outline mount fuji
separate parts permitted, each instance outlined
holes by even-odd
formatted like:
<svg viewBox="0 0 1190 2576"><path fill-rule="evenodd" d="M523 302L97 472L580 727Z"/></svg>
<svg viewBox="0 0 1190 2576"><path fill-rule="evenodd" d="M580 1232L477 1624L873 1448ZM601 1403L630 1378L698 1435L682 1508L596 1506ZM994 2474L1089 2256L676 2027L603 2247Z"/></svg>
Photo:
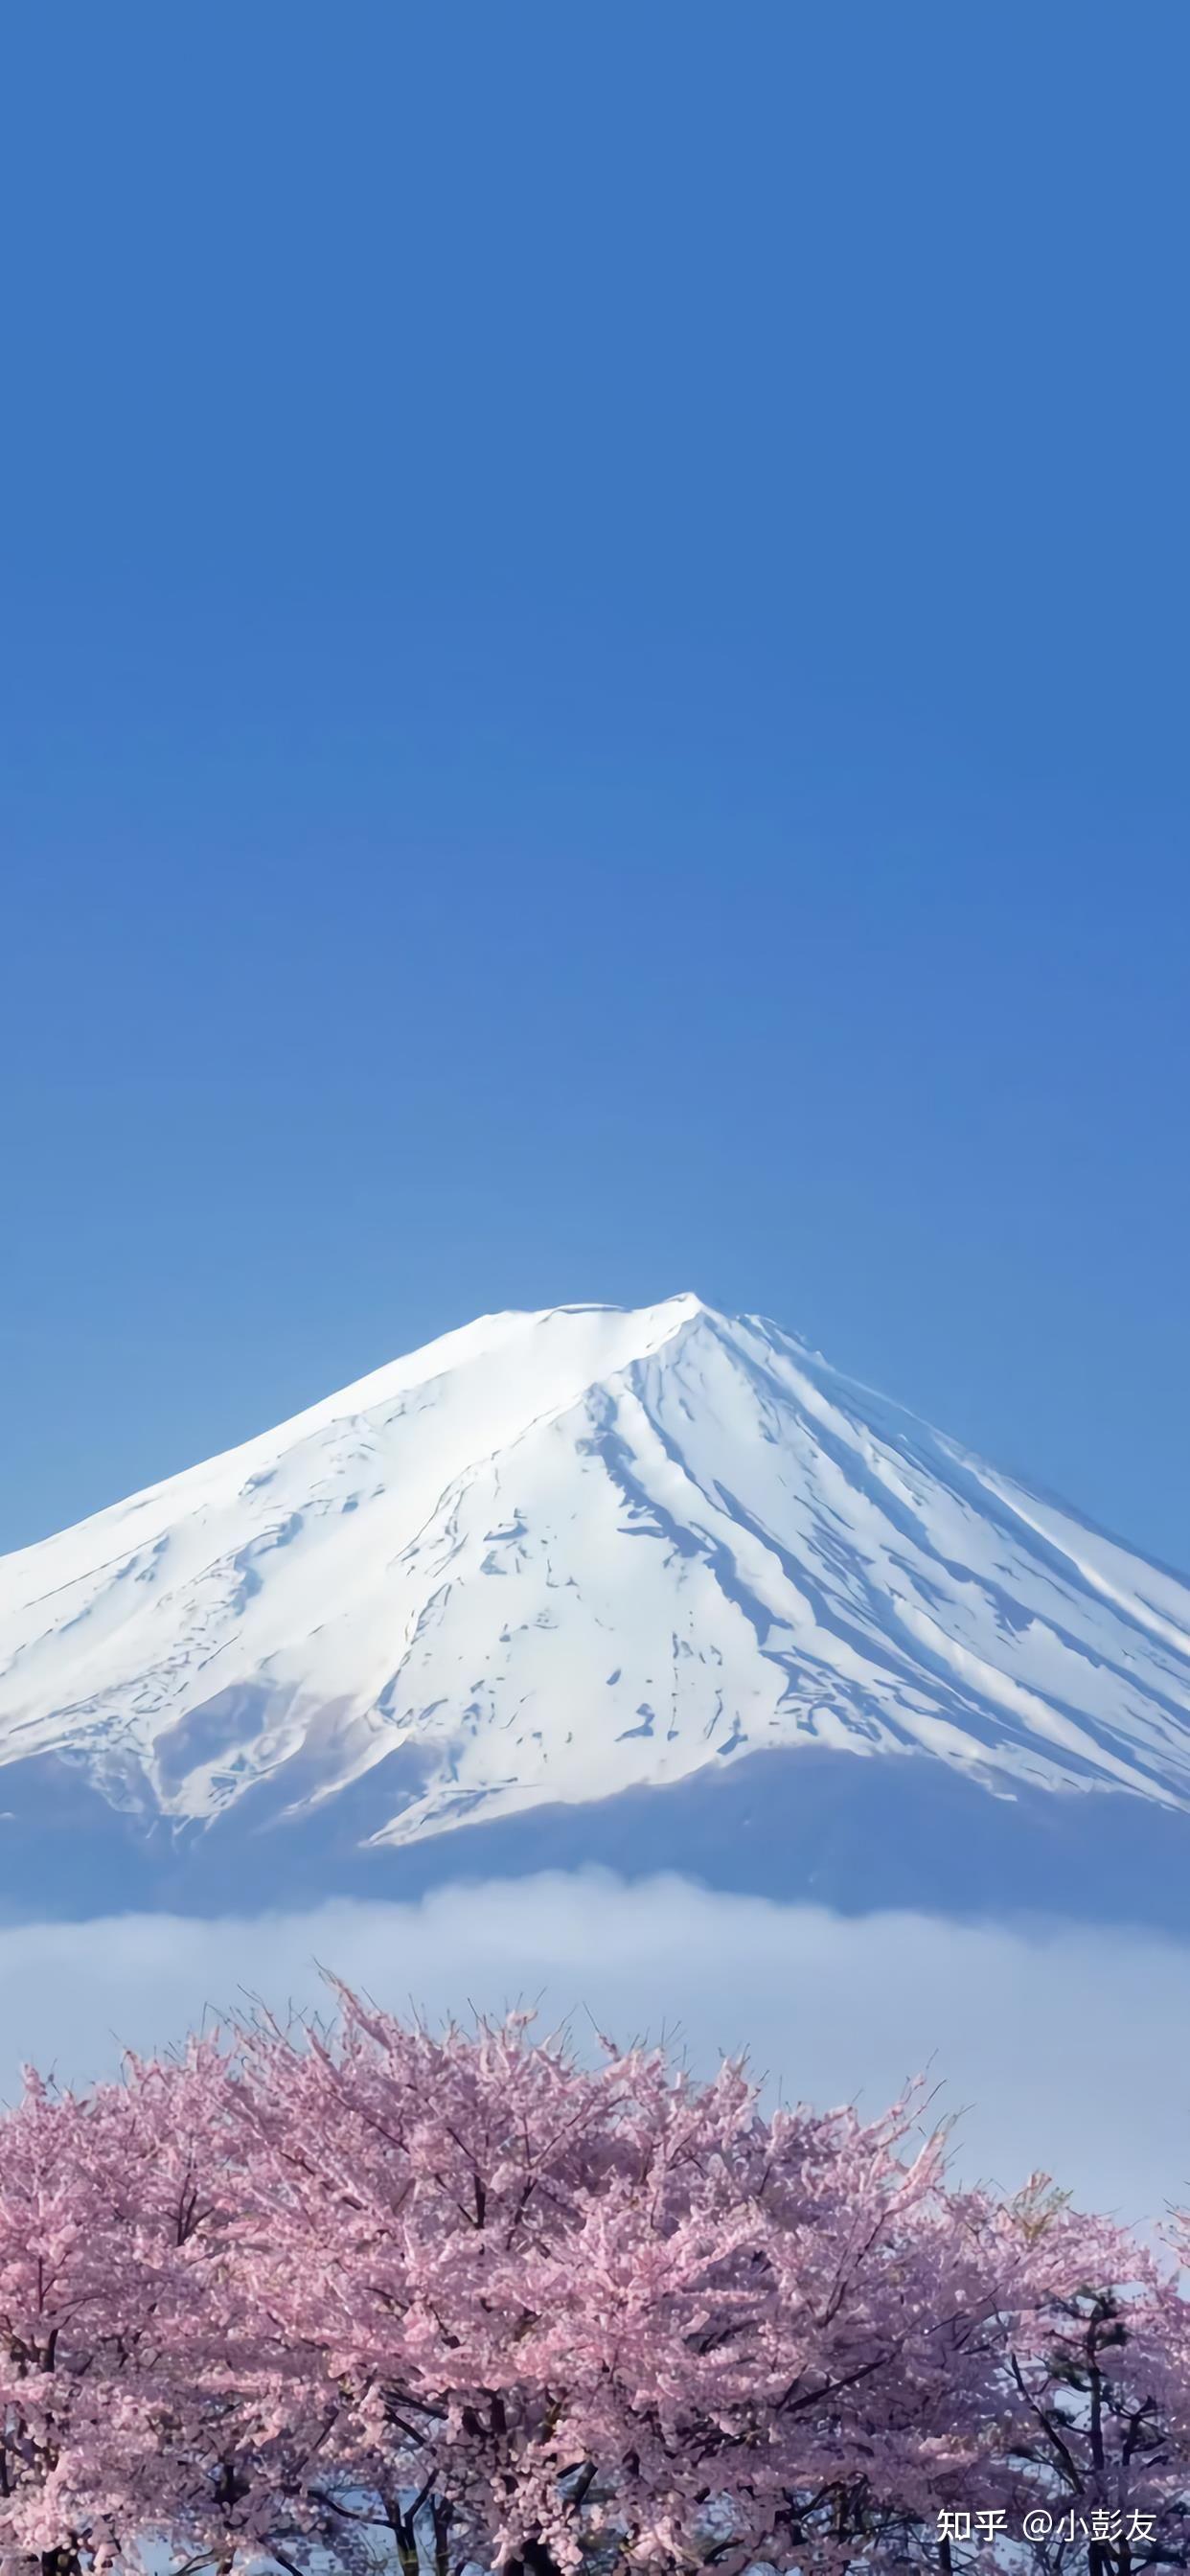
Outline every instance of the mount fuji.
<svg viewBox="0 0 1190 2576"><path fill-rule="evenodd" d="M1190 1587L850 1380L767 1320L723 1317L689 1294L640 1311L585 1305L486 1317L371 1375L285 1424L0 1563L0 1905L83 1915L121 1903L252 1906L334 1886L402 1891L438 1879L598 1861L629 1871L674 1867L756 1893L811 1894L851 1908L926 1901L945 1911L1029 1909L1190 1925Z"/></svg>

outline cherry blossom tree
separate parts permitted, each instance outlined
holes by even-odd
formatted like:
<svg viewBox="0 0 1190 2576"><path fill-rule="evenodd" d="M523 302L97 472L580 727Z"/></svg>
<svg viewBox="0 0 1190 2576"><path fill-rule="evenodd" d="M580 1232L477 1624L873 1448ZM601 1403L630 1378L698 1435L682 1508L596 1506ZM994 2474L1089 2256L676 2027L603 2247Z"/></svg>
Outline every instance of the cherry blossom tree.
<svg viewBox="0 0 1190 2576"><path fill-rule="evenodd" d="M983 2427L986 2449L977 2480L939 2500L934 2525L942 2569L1034 2566L1049 2576L1077 2564L1094 2576L1125 2576L1144 2567L1186 2565L1190 2554L1190 2444L1176 2432L1177 2411L1190 2380L1176 2350L1176 2327L1185 2307L1174 2272L1146 2245L1113 2224L1073 2213L1045 2176L1037 2176L1012 2203L983 2196L979 2225L997 2238L1017 2236L1032 2250L1030 2299L987 2319L1002 2402Z"/></svg>
<svg viewBox="0 0 1190 2576"><path fill-rule="evenodd" d="M766 2110L739 2064L702 2083L658 2052L605 2050L591 2066L520 2018L468 2032L409 2027L338 1988L336 2025L286 2031L265 2019L74 2097L29 2078L23 2100L0 2118L0 2557L5 2571L84 2576L155 2553L179 2571L269 2561L298 2576L336 2559L350 2576L395 2560L400 2576L451 2576L496 2567L518 2576L769 2566L783 2570L1018 2568L1029 2553L1045 2576L1084 2562L1093 2576L1186 2562L1190 2484L1190 2311L1177 2267L1188 2238L1175 2227L1170 2263L1108 2224L1079 2217L1038 2177L1014 2199L950 2186L942 2136L926 2133L915 2095L867 2123L851 2111Z"/></svg>
<svg viewBox="0 0 1190 2576"><path fill-rule="evenodd" d="M938 2135L909 2150L913 2102L868 2125L851 2113L762 2112L738 2065L700 2085L655 2054L614 2052L589 2071L556 2044L532 2044L520 2021L470 2037L410 2030L343 1993L340 2037L298 2044L268 2027L251 2036L242 2088L246 2188L268 2232L268 2299L295 2338L325 2343L328 2368L351 2393L358 2446L381 2460L394 2533L410 2574L423 2528L440 2572L469 2561L526 2566L533 2576L612 2553L639 2567L710 2561L731 2573L755 2562L846 2564L857 2549L902 2555L940 2500L975 2482L1008 2484L1005 2439L1021 2401L1005 2365L1013 2334L1028 2352L1076 2254L1070 2225L1034 2228L983 2195L948 2193ZM1105 2259L1082 2235L1077 2260Z"/></svg>
<svg viewBox="0 0 1190 2576"><path fill-rule="evenodd" d="M137 2517L163 2515L170 2504L168 2469L178 2400L168 2359L183 2337L188 2241L207 2215L182 2129L183 2084L170 2083L171 2117L165 2134L142 2116L158 2089L131 2074L127 2086L103 2086L85 2098L58 2094L30 2074L22 2102L4 2118L0 2152L0 2542L7 2559L39 2553L65 2571L87 2557L99 2563L120 2552L131 2499Z"/></svg>
<svg viewBox="0 0 1190 2576"><path fill-rule="evenodd" d="M100 2085L85 2097L56 2092L30 2073L21 2102L0 2121L0 2555L8 2567L39 2560L46 2576L70 2576L136 2555L155 2536L226 2564L245 2546L281 2546L292 2530L309 2535L318 2521L306 2498L306 2468L342 2409L320 2376L318 2356L279 2336L257 2295L236 2201L226 2057L208 2040L174 2062L127 2065L123 2083Z"/></svg>

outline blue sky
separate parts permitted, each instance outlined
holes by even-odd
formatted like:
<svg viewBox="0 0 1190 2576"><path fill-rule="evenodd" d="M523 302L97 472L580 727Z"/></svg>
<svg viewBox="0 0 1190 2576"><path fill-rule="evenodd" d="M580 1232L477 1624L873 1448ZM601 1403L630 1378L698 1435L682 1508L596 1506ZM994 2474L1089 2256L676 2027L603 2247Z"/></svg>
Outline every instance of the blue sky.
<svg viewBox="0 0 1190 2576"><path fill-rule="evenodd" d="M1 1545L16 1545L257 1428L479 1309L680 1290L777 1316L853 1370L1175 1562L1190 1562L1186 1341L1189 884L1184 106L1190 37L1183 7L781 5L318 7L291 0L183 12L130 1L22 13L3 31L6 365L0 631L0 844L5 854Z"/></svg>

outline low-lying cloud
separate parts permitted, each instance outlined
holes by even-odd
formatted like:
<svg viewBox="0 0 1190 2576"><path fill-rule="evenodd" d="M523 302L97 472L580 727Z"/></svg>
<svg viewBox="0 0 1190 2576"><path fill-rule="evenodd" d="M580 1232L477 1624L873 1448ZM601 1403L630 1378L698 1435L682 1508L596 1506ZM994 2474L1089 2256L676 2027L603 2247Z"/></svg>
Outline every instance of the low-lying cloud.
<svg viewBox="0 0 1190 2576"><path fill-rule="evenodd" d="M319 1963L399 2010L412 2005L430 2018L537 2002L548 2025L570 2016L580 2047L592 2041L592 2023L616 2037L674 2035L697 2067L746 2048L771 2092L825 2104L853 2098L874 2112L921 2070L939 2086L938 2108L961 2113L955 2148L959 2171L1010 2186L1041 2165L1090 2203L1137 2222L1152 2220L1170 2200L1190 2199L1190 2065L1184 2040L1190 2008L1190 1950L1154 1938L1064 1929L1030 1935L894 1913L847 1921L818 1909L713 1893L675 1877L628 1885L600 1872L443 1889L412 1905L334 1901L303 1912L211 1921L135 1914L80 1925L38 1924L0 1931L0 2090L11 2099L26 2059L75 2082L114 2067L122 2048L166 2045L202 2016L259 1997L275 2010L324 2002Z"/></svg>

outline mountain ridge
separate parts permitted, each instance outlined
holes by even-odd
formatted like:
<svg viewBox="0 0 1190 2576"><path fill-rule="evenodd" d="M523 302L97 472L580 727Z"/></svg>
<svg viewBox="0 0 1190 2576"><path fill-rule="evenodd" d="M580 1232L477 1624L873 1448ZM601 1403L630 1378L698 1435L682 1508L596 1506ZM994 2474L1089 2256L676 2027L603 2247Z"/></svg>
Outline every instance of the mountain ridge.
<svg viewBox="0 0 1190 2576"><path fill-rule="evenodd" d="M356 1848L459 1847L469 1833L533 1817L606 1814L628 1794L706 1792L745 1759L876 1761L890 1808L903 1798L887 1765L908 1765L915 1796L938 1765L1001 1804L1113 1795L1179 1814L1190 1805L1190 1587L853 1380L766 1319L724 1317L690 1293L646 1309L576 1306L479 1318L307 1408L287 1422L0 1561L0 1765L8 1782L72 1776L160 1845L221 1833L354 1817ZM860 1800L852 1769L838 1794Z"/></svg>

